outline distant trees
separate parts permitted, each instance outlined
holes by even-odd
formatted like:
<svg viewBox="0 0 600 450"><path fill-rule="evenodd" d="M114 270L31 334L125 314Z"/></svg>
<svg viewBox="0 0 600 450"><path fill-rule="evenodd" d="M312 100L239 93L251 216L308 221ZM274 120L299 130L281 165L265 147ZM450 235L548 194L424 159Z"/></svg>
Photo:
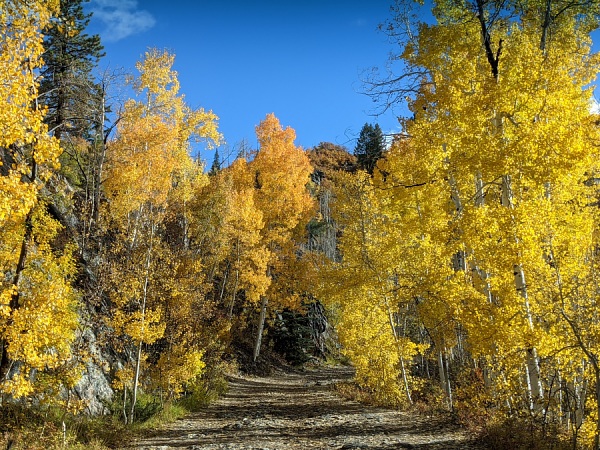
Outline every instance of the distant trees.
<svg viewBox="0 0 600 450"><path fill-rule="evenodd" d="M219 149L215 149L215 153L214 157L213 162L208 173L210 175L216 175L221 169L221 163L220 156L218 150Z"/></svg>
<svg viewBox="0 0 600 450"><path fill-rule="evenodd" d="M345 147L326 142L322 142L307 152L313 168L312 178L312 194L318 202L318 211L315 217L308 223L308 238L307 247L310 251L323 253L328 259L335 260L339 258L337 239L339 234L339 230L333 219L331 207L333 196L333 187L341 172L354 173L357 169L356 157L348 151Z"/></svg>

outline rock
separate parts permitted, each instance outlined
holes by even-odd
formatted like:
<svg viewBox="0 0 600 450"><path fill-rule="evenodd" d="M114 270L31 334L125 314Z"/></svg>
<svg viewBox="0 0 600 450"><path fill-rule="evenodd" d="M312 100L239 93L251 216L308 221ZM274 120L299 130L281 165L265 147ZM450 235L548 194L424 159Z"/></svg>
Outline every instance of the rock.
<svg viewBox="0 0 600 450"><path fill-rule="evenodd" d="M83 331L81 338L87 345L90 356L90 360L85 363L85 370L81 378L74 388L76 395L86 403L86 412L91 415L100 415L108 413L104 404L111 400L114 394L107 374L109 369L109 364L106 358L102 354L101 350L97 344L95 335L92 330L88 328Z"/></svg>

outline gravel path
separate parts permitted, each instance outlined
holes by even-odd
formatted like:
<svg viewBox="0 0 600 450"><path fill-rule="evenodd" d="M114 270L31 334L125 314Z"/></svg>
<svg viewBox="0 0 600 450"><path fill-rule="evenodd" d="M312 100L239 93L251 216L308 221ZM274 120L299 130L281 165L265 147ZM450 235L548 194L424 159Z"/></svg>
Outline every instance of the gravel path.
<svg viewBox="0 0 600 450"><path fill-rule="evenodd" d="M202 411L180 420L154 435L134 442L128 449L228 449L232 450L251 449L273 450L278 449L475 449L480 448L468 442L468 437L464 431L439 419L422 416L381 408L370 407L338 397L331 389L331 384L337 381L351 379L352 373L348 368L329 368L307 373L279 374L266 378L233 378L228 393L213 405Z"/></svg>

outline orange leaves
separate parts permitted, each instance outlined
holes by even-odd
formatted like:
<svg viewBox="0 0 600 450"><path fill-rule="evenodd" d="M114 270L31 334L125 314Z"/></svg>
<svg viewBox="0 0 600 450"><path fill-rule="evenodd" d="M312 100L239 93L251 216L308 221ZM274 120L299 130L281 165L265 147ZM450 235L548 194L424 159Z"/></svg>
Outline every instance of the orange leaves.
<svg viewBox="0 0 600 450"><path fill-rule="evenodd" d="M312 168L306 153L294 145L295 134L294 130L290 128L283 129L278 120L272 113L255 129L261 147L255 158L250 164L251 169L255 172L256 200L265 220L265 239L274 243L283 243L288 240L291 232L303 219L308 221L308 214L313 207L313 202L306 188Z"/></svg>
<svg viewBox="0 0 600 450"><path fill-rule="evenodd" d="M274 114L269 114L256 130L260 148L254 160L249 164L249 168L255 175L254 183L256 204L262 214L265 226L261 231L263 245L271 251L274 258L284 257L290 247L294 247L293 232L299 227L303 234L305 226L314 207L314 202L306 188L312 168L305 152L294 144L295 132L290 127L283 129ZM275 259L269 264L274 265Z"/></svg>

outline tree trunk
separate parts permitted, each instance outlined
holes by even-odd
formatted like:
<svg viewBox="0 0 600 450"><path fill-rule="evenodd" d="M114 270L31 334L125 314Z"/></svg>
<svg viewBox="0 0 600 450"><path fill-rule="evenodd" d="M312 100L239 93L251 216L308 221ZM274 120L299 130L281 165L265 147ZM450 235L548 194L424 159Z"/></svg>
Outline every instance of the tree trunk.
<svg viewBox="0 0 600 450"><path fill-rule="evenodd" d="M595 389L596 405L597 412L596 410L597 417L596 420L596 428L594 440L594 447L593 445L594 450L600 450L600 368L596 360L593 365L595 376L595 381L596 385Z"/></svg>
<svg viewBox="0 0 600 450"><path fill-rule="evenodd" d="M527 351L527 371L527 383L530 395L530 401L532 410L539 410L541 407L541 400L543 397L543 389L540 375L539 358L535 346L531 346ZM529 303L523 269L519 264L514 267L515 281L515 285L517 290L523 299L530 330L533 331L533 321Z"/></svg>
<svg viewBox="0 0 600 450"><path fill-rule="evenodd" d="M476 191L475 196L475 206L485 206L485 199L484 184L481 172L477 170L475 177L475 187Z"/></svg>
<svg viewBox="0 0 600 450"><path fill-rule="evenodd" d="M133 424L135 408L137 400L137 395L139 384L139 380L142 352L143 336L145 325L145 314L147 298L150 272L151 256L153 248L154 225L151 225L151 230L150 241L147 254L146 263L146 268L141 306L142 317L141 318L142 322L141 329L141 337L138 344L136 360L136 365L134 377L134 383L132 395L132 401L129 422Z"/></svg>
<svg viewBox="0 0 600 450"><path fill-rule="evenodd" d="M253 355L253 360L255 363L260 354L263 333L266 316L266 313L268 302L267 296L263 296L261 303L261 308L258 326L258 330L256 338L254 350Z"/></svg>
<svg viewBox="0 0 600 450"><path fill-rule="evenodd" d="M236 297L237 292L239 284L239 270L236 266L235 273L235 278L234 285L231 297L231 300L228 309L228 318L231 322L233 315L233 311L235 303ZM238 259L238 266L239 264L239 257Z"/></svg>
<svg viewBox="0 0 600 450"><path fill-rule="evenodd" d="M124 383L123 390L123 407L122 412L124 419L125 424L129 423L128 422L128 418L126 406L127 396L127 387Z"/></svg>
<svg viewBox="0 0 600 450"><path fill-rule="evenodd" d="M448 407L451 411L453 408L452 391L449 376L447 356L446 357L445 352L440 349L438 352L438 370L440 379L440 383L446 395L448 402Z"/></svg>
<svg viewBox="0 0 600 450"><path fill-rule="evenodd" d="M401 354L401 350L400 343L397 332L393 315L387 299L385 299L385 303L387 310L389 323L396 345L398 353ZM403 356L398 356L401 364L401 375L402 377L406 395L409 404L413 403L411 398L410 389L407 376Z"/></svg>
<svg viewBox="0 0 600 450"><path fill-rule="evenodd" d="M551 0L546 0L543 24L542 25L542 32L540 42L540 50L546 55L546 47L548 32L552 19L551 12Z"/></svg>
<svg viewBox="0 0 600 450"><path fill-rule="evenodd" d="M97 124L100 135L100 141L99 145L101 146L99 154L96 155L96 164L94 176L93 193L92 216L94 222L98 228L98 226L102 177L103 170L106 157L107 137L105 134L104 125L106 118L106 87L104 83L102 84L101 105L101 116Z"/></svg>
<svg viewBox="0 0 600 450"><path fill-rule="evenodd" d="M526 360L526 369L527 385L530 399L530 407L532 411L538 411L542 408L543 390L540 374L539 358L537 354L537 350L533 344L527 351ZM534 330L533 319L528 298L526 281L523 269L520 264L515 264L513 269L515 284L515 288L522 298L530 331ZM511 175L503 175L501 187L501 201L502 205L508 208L514 208Z"/></svg>
<svg viewBox="0 0 600 450"><path fill-rule="evenodd" d="M137 395L139 384L139 377L141 361L142 351L142 340L140 340L138 344L136 359L136 365L135 369L134 382L132 394L132 399L130 412L129 419L129 424L133 424L134 420L135 407L137 402Z"/></svg>
<svg viewBox="0 0 600 450"><path fill-rule="evenodd" d="M21 242L19 257L12 282L15 291L12 295L8 306L11 313L19 308L19 293L18 289L22 273L24 271L28 252L28 246L32 238L32 224L31 222L33 210L30 210L25 219L25 232ZM8 379L9 373L13 363L8 354L8 348L9 342L5 339L1 339L0 364L0 383ZM6 324L10 326L13 320L9 317Z"/></svg>

